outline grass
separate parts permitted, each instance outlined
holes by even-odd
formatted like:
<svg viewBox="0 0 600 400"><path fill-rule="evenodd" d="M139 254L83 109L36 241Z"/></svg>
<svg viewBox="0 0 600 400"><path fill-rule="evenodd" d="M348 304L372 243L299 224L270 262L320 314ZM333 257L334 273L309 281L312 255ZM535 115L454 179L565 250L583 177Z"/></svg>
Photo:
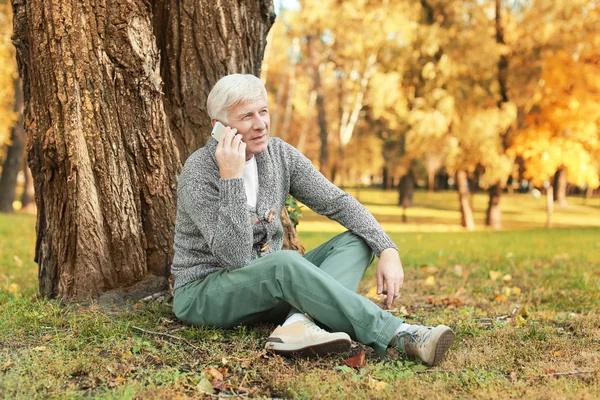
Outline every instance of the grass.
<svg viewBox="0 0 600 400"><path fill-rule="evenodd" d="M504 222L511 230L464 232L456 228L457 215L452 194L416 194L416 206L409 210L409 222L402 225L394 193L361 189L358 195L380 220L392 227L391 235L400 248L407 278L395 312L413 323L433 324L446 323L453 327L459 336L443 364L430 370L391 351L387 360L379 360L370 349L357 345L351 352L366 351L367 364L359 370L341 365L342 356L315 360L292 360L266 355L262 350L264 339L275 326L263 325L224 330L179 325L166 304L136 304L120 314L94 307L64 306L37 296L37 267L32 261L35 237L35 217L26 214L0 215L0 398L70 398L129 399L196 398L241 395L252 397L298 398L428 398L599 398L600 394L600 221L598 198L586 205L574 198L566 209L556 209L555 224L566 228L548 230L541 228L545 220L543 204L525 195L504 196ZM335 234L339 229L307 212L298 228L304 245L310 249ZM374 292L374 266L370 267L359 291L377 302L383 301ZM474 197L477 223L481 224L486 198ZM213 384L222 389L209 396L204 390L213 390Z"/></svg>

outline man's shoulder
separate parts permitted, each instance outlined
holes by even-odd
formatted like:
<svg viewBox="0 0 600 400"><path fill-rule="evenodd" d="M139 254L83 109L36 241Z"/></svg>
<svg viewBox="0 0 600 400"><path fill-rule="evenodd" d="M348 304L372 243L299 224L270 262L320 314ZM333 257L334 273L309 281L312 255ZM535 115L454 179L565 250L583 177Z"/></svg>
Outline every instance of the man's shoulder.
<svg viewBox="0 0 600 400"><path fill-rule="evenodd" d="M210 143L215 140L211 139L206 145L193 152L186 160L179 176L180 182L187 183L187 181L196 179L201 176L209 177L212 170L218 171L218 169L214 153L216 147L215 143Z"/></svg>

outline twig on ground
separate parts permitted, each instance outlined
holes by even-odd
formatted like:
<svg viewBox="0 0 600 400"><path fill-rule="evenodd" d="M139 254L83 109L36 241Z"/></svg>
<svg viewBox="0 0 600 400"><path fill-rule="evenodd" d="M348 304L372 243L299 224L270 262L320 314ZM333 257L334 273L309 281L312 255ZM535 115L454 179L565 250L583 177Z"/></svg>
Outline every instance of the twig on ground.
<svg viewBox="0 0 600 400"><path fill-rule="evenodd" d="M196 350L200 350L198 349L200 348L194 345L186 339L183 338L178 336L172 335L167 333L152 331L144 329L134 326L132 326L133 329L152 335L167 337L173 339L181 341L188 345Z"/></svg>
<svg viewBox="0 0 600 400"><path fill-rule="evenodd" d="M544 376L552 377L563 376L569 376L585 374L591 374L597 372L594 370L588 370L586 371L575 371L561 372L557 372L544 374Z"/></svg>
<svg viewBox="0 0 600 400"><path fill-rule="evenodd" d="M438 373L457 373L465 371L463 370L453 370L455 371L449 370L422 370L420 371L414 371L415 374L419 374Z"/></svg>

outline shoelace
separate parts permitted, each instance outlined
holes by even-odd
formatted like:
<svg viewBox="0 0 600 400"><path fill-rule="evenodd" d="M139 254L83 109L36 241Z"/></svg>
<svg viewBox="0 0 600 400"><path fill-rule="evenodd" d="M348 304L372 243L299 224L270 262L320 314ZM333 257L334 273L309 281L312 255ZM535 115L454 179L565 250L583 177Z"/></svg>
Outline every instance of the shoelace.
<svg viewBox="0 0 600 400"><path fill-rule="evenodd" d="M326 332L325 330L321 328L317 325L311 320L305 320L301 322L307 327L318 332Z"/></svg>
<svg viewBox="0 0 600 400"><path fill-rule="evenodd" d="M431 332L434 329L430 327L420 327L412 331L403 331L399 332L396 338L396 347L400 347L405 353L406 351L405 345L407 344L416 345L420 347L424 345L429 339ZM404 339L407 339L405 343Z"/></svg>

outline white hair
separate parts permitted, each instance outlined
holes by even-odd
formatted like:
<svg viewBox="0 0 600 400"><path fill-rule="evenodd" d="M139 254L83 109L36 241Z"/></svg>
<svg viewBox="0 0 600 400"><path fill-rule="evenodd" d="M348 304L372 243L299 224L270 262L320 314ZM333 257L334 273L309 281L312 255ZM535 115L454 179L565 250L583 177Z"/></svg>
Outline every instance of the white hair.
<svg viewBox="0 0 600 400"><path fill-rule="evenodd" d="M232 74L223 77L216 83L210 92L207 99L207 108L210 118L224 122L228 122L227 115L228 111L240 104L252 102L262 98L267 99L267 92L261 80L255 76L250 74Z"/></svg>

